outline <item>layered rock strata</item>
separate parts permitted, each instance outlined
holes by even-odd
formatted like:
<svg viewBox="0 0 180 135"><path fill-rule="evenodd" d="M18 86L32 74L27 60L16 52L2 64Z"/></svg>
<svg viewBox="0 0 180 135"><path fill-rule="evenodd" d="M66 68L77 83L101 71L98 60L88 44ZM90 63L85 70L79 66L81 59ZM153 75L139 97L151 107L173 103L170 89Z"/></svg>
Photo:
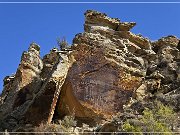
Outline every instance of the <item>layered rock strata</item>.
<svg viewBox="0 0 180 135"><path fill-rule="evenodd" d="M62 119L64 116L74 114L79 123L87 123L93 125L102 121L110 119L119 112L123 113L126 108L130 106L136 101L146 101L154 96L161 101L171 104L178 112L180 106L179 102L180 70L179 66L180 64L180 42L178 38L174 36L170 36L164 37L154 42L140 35L137 35L129 31L137 24L133 22L122 22L116 18L109 18L106 14L91 10L87 10L85 14L84 32L76 35L70 48L60 51L57 49L52 49L49 54L45 55L42 60L39 55L40 49L36 43L31 44L28 51L23 53L19 67L15 75L5 77L4 82L4 88L0 98L0 124L1 130L7 129L10 130L16 129L19 125L31 124L32 126L36 126L42 123L50 123L56 119Z"/></svg>

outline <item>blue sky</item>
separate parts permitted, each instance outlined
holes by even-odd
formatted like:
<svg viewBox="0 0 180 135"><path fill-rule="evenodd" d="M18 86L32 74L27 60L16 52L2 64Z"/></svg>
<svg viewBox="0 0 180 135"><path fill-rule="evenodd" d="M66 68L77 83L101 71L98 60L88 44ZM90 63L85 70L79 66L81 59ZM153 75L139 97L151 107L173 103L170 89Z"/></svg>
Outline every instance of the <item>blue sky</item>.
<svg viewBox="0 0 180 135"><path fill-rule="evenodd" d="M151 38L149 39L155 40L168 35L175 35L180 38L180 4L0 4L0 67L0 92L2 89L3 81L2 81L5 76L16 72L16 70L20 62L20 58L23 51L28 49L29 44L34 41L41 46L41 56L49 52L50 49L56 46L56 38L65 36L70 44L76 33L83 32L84 12L88 9L92 9L104 12L110 16L118 18L123 21L133 21L137 22L137 24L132 31L135 33L140 33L145 36ZM41 1L47 1L45 0L38 0ZM16 1L14 0L8 0L11 1Z"/></svg>

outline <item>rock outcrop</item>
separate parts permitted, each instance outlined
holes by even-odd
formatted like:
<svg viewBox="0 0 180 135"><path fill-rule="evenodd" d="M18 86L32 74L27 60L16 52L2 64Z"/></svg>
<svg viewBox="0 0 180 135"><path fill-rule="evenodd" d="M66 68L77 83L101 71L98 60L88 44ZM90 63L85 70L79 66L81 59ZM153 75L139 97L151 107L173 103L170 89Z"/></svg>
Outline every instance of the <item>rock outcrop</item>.
<svg viewBox="0 0 180 135"><path fill-rule="evenodd" d="M27 52L23 52L21 59L21 62L17 70L16 74L11 76L5 77L4 82L4 88L0 98L1 103L0 106L0 118L10 117L10 119L12 118L8 115L13 111L17 101L16 97L20 94L20 98L17 104L22 104L20 103L27 99L25 99L26 97L24 96L29 94L28 93L34 89L27 89L29 85L30 84L37 78L39 78L39 74L40 74L43 67L42 60L40 59L39 52L40 47L37 44L33 43L32 43L29 48ZM10 120L13 121L15 120Z"/></svg>
<svg viewBox="0 0 180 135"><path fill-rule="evenodd" d="M40 47L34 43L31 44L28 51L23 53L19 67L15 75L5 77L4 82L4 88L0 98L0 128L2 131L6 129L11 131L23 125L30 124L36 126L42 123L50 123L56 119L62 119L64 116L74 114L79 124L84 123L91 125L110 119L118 113L123 113L125 109L132 106L134 102L151 100L154 97L163 102L171 104L177 112L179 111L180 103L179 104L180 70L179 66L180 62L179 39L174 36L163 37L157 41L153 42L143 36L135 34L129 31L137 24L133 22L122 22L116 18L111 18L104 14L89 9L85 14L84 32L76 35L70 48L59 51L55 48L51 50L49 54L45 55L43 59L40 58Z"/></svg>

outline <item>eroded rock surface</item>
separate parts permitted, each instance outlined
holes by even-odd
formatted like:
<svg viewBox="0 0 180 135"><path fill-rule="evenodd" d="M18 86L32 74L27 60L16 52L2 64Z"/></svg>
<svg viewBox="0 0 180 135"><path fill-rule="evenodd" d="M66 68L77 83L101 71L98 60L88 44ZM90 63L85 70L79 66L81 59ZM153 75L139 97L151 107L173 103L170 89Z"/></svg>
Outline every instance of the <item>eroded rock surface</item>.
<svg viewBox="0 0 180 135"><path fill-rule="evenodd" d="M179 47L180 42L178 38L174 36L170 36L164 37L154 42L140 35L137 35L129 31L137 24L133 22L122 22L116 18L109 18L106 14L91 10L88 10L85 14L84 32L76 35L70 48L59 51L58 49L53 49L41 59L39 55L40 53L40 48L37 44L33 43L29 47L28 51L23 53L19 67L15 75L5 77L4 82L4 88L0 98L0 126L2 131L6 129L11 130L17 129L19 125L31 124L32 126L36 126L42 123L50 123L56 119L62 119L64 116L74 114L79 123L85 123L92 125L99 123L103 120L108 120L118 113L123 113L126 108L135 106L135 103L144 102L155 98L165 103L171 104L177 112L179 108L180 66L180 54ZM140 112L142 108L135 107L134 109Z"/></svg>
<svg viewBox="0 0 180 135"><path fill-rule="evenodd" d="M21 62L17 70L16 74L9 77L6 77L4 80L4 88L2 94L0 98L1 102L0 107L0 118L3 118L10 114L9 113L13 111L13 108L16 102L16 98L18 95L18 93L21 93L28 85L32 83L35 78L38 78L43 66L42 61L40 58L39 53L39 49L40 49L38 45L34 43L32 43L29 48L27 52L23 52L21 59ZM30 90L25 91L25 93L28 93L33 90L32 89L28 89ZM23 101L25 97L24 96L19 100Z"/></svg>

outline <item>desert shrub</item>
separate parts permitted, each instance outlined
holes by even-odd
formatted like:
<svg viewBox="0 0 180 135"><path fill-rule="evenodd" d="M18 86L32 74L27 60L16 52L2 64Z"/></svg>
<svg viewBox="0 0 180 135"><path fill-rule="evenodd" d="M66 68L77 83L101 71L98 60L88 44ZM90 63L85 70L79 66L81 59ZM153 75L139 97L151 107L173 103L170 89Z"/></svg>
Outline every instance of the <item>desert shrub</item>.
<svg viewBox="0 0 180 135"><path fill-rule="evenodd" d="M141 131L142 131L141 127L132 125L128 122L130 121L126 121L123 125L122 127L124 131L128 132L132 132L137 135L142 135ZM139 133L136 133L137 132Z"/></svg>
<svg viewBox="0 0 180 135"><path fill-rule="evenodd" d="M157 113L151 110L147 109L145 109L143 113L144 113L143 118L139 121L142 121L144 125L143 126L145 127L143 127L146 133L147 132L171 132L171 130L167 122L163 121L165 122L161 121L161 119L165 119L168 118L164 115L158 115L159 110L157 110Z"/></svg>
<svg viewBox="0 0 180 135"><path fill-rule="evenodd" d="M35 132L66 132L61 125L57 124L41 124L40 126L35 128Z"/></svg>
<svg viewBox="0 0 180 135"><path fill-rule="evenodd" d="M65 116L63 120L59 120L58 123L54 124L56 123L48 124L43 124L43 123L38 127L35 128L35 132L55 132L68 133L73 132L73 131L77 124L77 121L75 121L75 115L68 115L70 116Z"/></svg>
<svg viewBox="0 0 180 135"><path fill-rule="evenodd" d="M61 38L57 38L57 42L58 46L60 49L61 50L63 50L67 48L68 47L68 43L65 37Z"/></svg>
<svg viewBox="0 0 180 135"><path fill-rule="evenodd" d="M128 120L123 124L122 129L127 132L168 132L165 134L172 134L173 125L175 124L176 115L172 108L168 106L161 104L163 103L157 102L156 103L154 109L151 110L147 108L143 111L143 116L138 120L143 124L141 125L134 125L129 123L129 120Z"/></svg>
<svg viewBox="0 0 180 135"><path fill-rule="evenodd" d="M75 116L73 115L69 115L71 116L65 116L63 120L61 122L62 126L64 126L66 128L76 127L77 123L77 121L75 121Z"/></svg>

